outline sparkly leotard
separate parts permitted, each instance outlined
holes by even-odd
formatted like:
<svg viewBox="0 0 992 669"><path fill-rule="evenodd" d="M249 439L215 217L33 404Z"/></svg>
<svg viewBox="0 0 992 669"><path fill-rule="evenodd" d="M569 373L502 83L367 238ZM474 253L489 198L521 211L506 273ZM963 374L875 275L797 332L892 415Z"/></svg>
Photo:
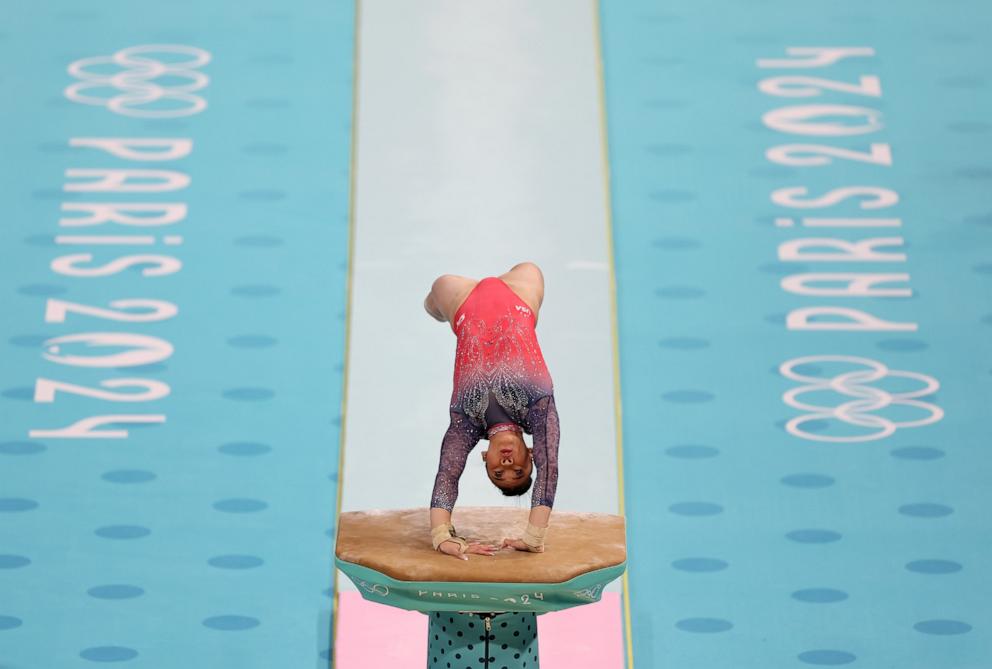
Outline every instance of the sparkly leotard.
<svg viewBox="0 0 992 669"><path fill-rule="evenodd" d="M452 328L457 338L454 373L454 385L449 407L450 423L442 441L439 466L430 507L452 510L458 493L458 482L469 454L477 443L508 423L516 424L522 431L533 435L533 457L536 470L532 487L531 506L553 506L558 474L559 421L554 401L552 381L536 338L534 313L499 277L486 277L476 285L454 315Z"/></svg>

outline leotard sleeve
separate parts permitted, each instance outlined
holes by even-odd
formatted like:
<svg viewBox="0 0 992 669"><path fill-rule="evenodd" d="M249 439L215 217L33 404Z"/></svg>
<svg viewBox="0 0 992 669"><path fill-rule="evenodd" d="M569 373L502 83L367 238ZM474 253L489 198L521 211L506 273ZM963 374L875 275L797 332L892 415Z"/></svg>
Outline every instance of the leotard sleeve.
<svg viewBox="0 0 992 669"><path fill-rule="evenodd" d="M450 411L450 423L442 441L439 464L431 500L431 507L444 509L451 513L458 495L458 484L469 454L482 437L482 428L475 426L462 412Z"/></svg>
<svg viewBox="0 0 992 669"><path fill-rule="evenodd" d="M537 472L533 482L531 505L533 507L541 505L553 507L558 477L559 420L553 395L548 395L535 402L528 411L527 418L533 437L533 457Z"/></svg>

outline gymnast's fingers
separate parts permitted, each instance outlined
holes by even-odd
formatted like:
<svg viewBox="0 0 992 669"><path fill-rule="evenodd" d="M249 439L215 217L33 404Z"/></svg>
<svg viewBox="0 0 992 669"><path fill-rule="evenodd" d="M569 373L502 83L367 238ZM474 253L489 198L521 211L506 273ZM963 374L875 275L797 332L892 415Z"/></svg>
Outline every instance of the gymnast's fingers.
<svg viewBox="0 0 992 669"><path fill-rule="evenodd" d="M484 545L477 543L473 543L468 546L468 552L476 554L489 555L493 555L497 547L490 545Z"/></svg>
<svg viewBox="0 0 992 669"><path fill-rule="evenodd" d="M544 552L544 546L536 547L532 547L527 544L521 539L513 539L507 538L503 540L503 547L508 546L513 548L516 550L532 552Z"/></svg>

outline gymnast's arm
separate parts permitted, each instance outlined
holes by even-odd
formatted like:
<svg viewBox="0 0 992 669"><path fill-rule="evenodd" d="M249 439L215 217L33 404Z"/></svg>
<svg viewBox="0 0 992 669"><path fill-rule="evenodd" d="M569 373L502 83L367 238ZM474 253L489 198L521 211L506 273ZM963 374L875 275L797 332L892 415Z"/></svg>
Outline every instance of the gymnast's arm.
<svg viewBox="0 0 992 669"><path fill-rule="evenodd" d="M481 438L483 432L459 412L451 411L449 426L443 438L438 469L431 499L430 520L431 529L450 523L452 510L458 495L458 484L469 454ZM466 555L461 555L459 543L452 541L446 541L437 546L443 552L467 559ZM491 554L496 547L474 543L469 545L467 552L481 554Z"/></svg>
<svg viewBox="0 0 992 669"><path fill-rule="evenodd" d="M533 446L532 450L535 466L537 470L532 488L531 507L528 522L540 530L548 527L556 491L558 476L558 450L560 438L559 420L553 396L549 395L537 401L529 410L528 416L533 436ZM543 551L543 546L538 550L531 549L521 539L505 539L503 545L511 545L518 550Z"/></svg>

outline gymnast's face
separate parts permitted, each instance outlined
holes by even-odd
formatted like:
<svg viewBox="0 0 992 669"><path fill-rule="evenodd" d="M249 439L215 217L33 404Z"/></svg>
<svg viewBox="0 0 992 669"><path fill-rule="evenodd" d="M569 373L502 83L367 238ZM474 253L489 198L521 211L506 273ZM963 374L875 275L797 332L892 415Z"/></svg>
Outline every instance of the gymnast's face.
<svg viewBox="0 0 992 669"><path fill-rule="evenodd" d="M523 438L517 433L509 431L495 433L490 440L488 449L481 454L486 466L487 474L492 482L499 488L518 486L530 476L533 464L531 450L527 448Z"/></svg>

